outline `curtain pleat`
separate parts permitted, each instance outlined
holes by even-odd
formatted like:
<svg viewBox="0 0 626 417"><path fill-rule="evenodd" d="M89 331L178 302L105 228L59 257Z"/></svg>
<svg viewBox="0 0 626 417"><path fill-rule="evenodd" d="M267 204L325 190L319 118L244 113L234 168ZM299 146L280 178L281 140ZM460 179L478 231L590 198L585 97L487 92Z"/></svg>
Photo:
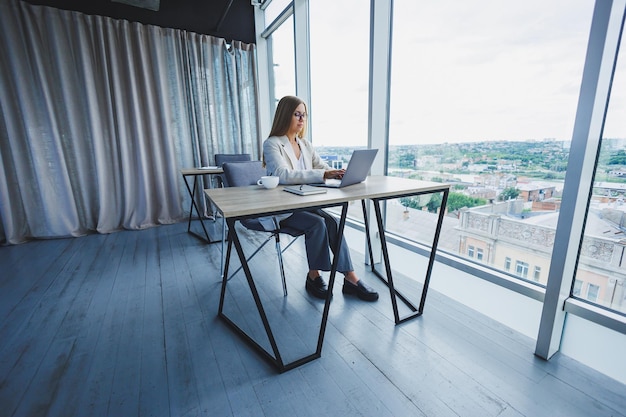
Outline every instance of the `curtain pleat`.
<svg viewBox="0 0 626 417"><path fill-rule="evenodd" d="M78 236L93 232L106 233L122 229L138 229L183 220L190 201L179 170L184 168L214 164L214 153L249 153L259 159L261 139L257 129L257 90L254 46L235 41L229 47L224 40L205 35L33 5L15 0L3 0L0 4L0 199L0 244L14 244L37 238ZM196 202L207 211L202 192Z"/></svg>

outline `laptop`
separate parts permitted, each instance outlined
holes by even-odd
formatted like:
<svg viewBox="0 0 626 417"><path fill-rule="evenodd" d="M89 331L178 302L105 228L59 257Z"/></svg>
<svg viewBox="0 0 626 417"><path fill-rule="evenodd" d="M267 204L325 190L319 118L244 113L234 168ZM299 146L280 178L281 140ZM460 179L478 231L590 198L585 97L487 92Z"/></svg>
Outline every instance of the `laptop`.
<svg viewBox="0 0 626 417"><path fill-rule="evenodd" d="M363 150L354 150L351 157L346 170L342 179L328 179L323 183L314 183L308 185L321 187L340 188L359 183L365 180L369 172L378 151L378 149L367 149Z"/></svg>

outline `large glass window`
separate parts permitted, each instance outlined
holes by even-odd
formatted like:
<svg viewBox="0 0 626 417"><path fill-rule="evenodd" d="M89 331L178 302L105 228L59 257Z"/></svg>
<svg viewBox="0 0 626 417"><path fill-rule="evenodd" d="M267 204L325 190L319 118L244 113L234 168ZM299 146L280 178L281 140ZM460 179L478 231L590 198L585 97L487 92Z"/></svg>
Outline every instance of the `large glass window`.
<svg viewBox="0 0 626 417"><path fill-rule="evenodd" d="M276 104L280 98L286 95L294 95L296 90L295 71L294 27L293 16L291 16L280 25L271 35L268 39L269 53L272 66L270 73L271 81L273 89L272 93Z"/></svg>
<svg viewBox="0 0 626 417"><path fill-rule="evenodd" d="M482 263L522 279L544 284L548 274L528 274L529 265L536 271L548 271L583 69L593 7L593 0L508 2L448 0L433 2L396 0L394 4L390 124L389 175L453 183L438 249L470 259L474 252L467 248L482 248ZM434 198L406 199L388 205L387 230L419 242L429 243L433 231L423 226L434 223L441 199ZM511 259L525 259L511 268Z"/></svg>
<svg viewBox="0 0 626 417"><path fill-rule="evenodd" d="M310 30L311 68L310 139L320 154L330 165L345 168L354 149L367 147L368 135L369 29L369 3L362 0L312 0L310 4ZM362 217L361 204L350 204L349 215L353 217Z"/></svg>
<svg viewBox="0 0 626 417"><path fill-rule="evenodd" d="M323 147L322 152L344 156L349 154L352 149L367 146L368 113L369 41L369 3L362 0L315 0L310 2L311 94L312 141L317 148Z"/></svg>
<svg viewBox="0 0 626 417"><path fill-rule="evenodd" d="M597 162L592 191L574 284L573 295L619 312L626 313L626 59L623 55L624 50L622 33L621 51L617 61L605 123L599 157ZM581 294L580 288L587 288L587 292Z"/></svg>
<svg viewBox="0 0 626 417"><path fill-rule="evenodd" d="M271 0L271 1L265 10L265 19L266 23L270 23L280 15L287 7L291 5L292 1L290 0Z"/></svg>

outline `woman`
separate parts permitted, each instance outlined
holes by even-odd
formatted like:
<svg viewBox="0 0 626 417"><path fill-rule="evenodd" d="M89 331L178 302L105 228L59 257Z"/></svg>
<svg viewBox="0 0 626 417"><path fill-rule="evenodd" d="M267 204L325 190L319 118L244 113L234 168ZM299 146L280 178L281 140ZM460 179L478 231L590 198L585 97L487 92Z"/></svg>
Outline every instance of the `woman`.
<svg viewBox="0 0 626 417"><path fill-rule="evenodd" d="M270 134L263 144L263 158L269 175L278 176L281 184L296 184L319 183L330 178L341 178L345 171L333 169L321 159L309 142L303 138L306 129L307 109L305 104L299 97L287 96L279 100ZM309 270L307 274L305 288L314 297L326 299L327 285L319 272L331 270L330 250L335 251L335 244L338 231L338 221L320 208L308 211L302 211L287 215L280 220L280 225L303 231L305 236L305 241ZM378 300L378 293L361 281L354 272L348 247L344 238L339 253L337 270L344 274L343 294L357 295L361 300L372 301Z"/></svg>

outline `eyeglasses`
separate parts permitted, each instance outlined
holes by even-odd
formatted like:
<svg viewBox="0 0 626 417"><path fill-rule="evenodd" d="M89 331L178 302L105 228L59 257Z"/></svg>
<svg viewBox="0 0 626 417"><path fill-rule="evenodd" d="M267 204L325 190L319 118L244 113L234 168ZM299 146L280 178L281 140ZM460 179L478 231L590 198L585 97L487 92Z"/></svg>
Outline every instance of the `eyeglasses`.
<svg viewBox="0 0 626 417"><path fill-rule="evenodd" d="M308 115L305 113L295 112L294 115L296 118L301 120L306 119Z"/></svg>

